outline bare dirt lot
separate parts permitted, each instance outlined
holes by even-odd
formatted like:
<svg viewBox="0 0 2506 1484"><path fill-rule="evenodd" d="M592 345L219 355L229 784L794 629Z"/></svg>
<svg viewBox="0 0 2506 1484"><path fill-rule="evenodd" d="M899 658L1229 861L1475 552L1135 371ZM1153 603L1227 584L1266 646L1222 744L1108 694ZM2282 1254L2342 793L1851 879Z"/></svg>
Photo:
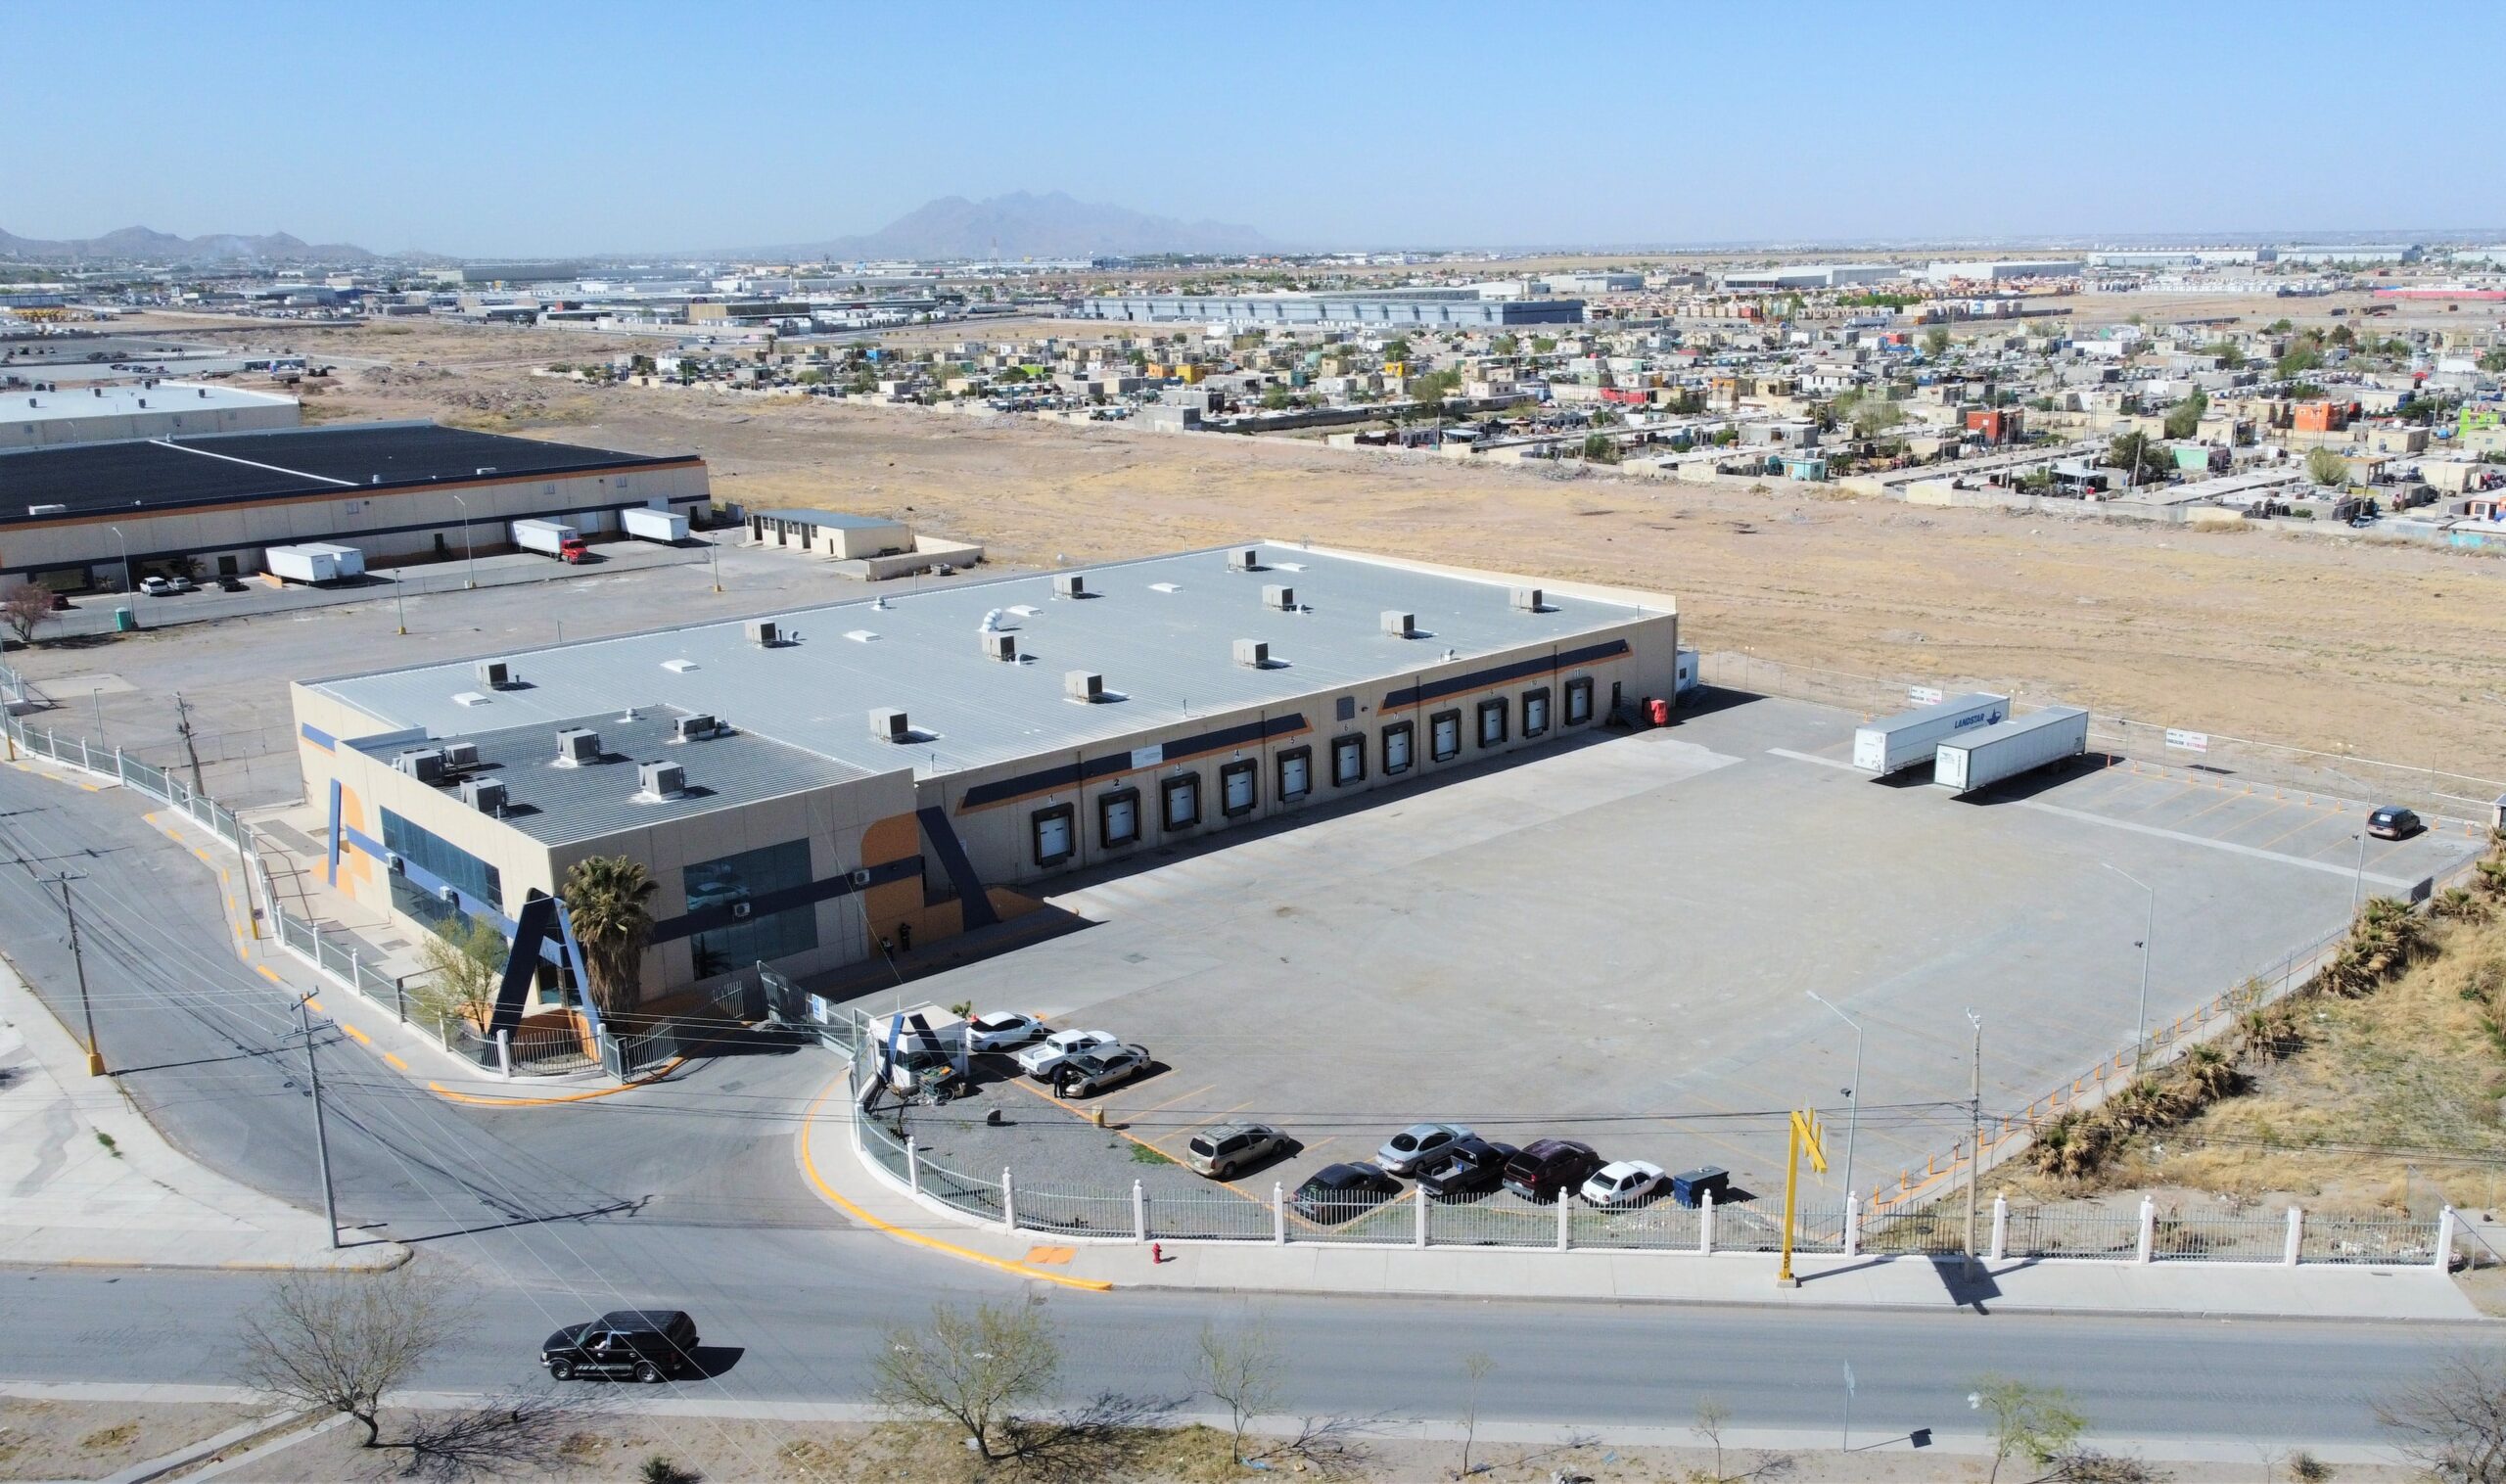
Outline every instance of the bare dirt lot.
<svg viewBox="0 0 2506 1484"><path fill-rule="evenodd" d="M429 325L234 332L257 344L281 335L309 354L390 359L395 372L345 369L316 400L324 417L492 417L498 429L645 451L696 451L711 460L718 496L756 505L820 505L907 516L919 529L980 540L1002 562L1083 561L1263 535L1660 590L1679 596L1690 641L1802 664L1882 674L1984 682L2211 732L2273 739L2494 777L2506 768L2506 654L2500 648L2506 564L2476 555L2356 542L1911 507L1872 500L1467 468L1428 455L1328 450L1289 441L1185 436L677 389L599 390L529 376L532 367L615 353L626 342L550 331L470 330Z"/></svg>

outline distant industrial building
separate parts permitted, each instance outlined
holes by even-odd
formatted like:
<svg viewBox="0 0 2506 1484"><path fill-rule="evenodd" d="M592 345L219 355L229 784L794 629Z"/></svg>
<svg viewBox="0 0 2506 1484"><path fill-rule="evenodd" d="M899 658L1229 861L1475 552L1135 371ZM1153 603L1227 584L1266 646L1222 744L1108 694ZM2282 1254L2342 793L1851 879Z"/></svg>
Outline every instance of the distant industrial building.
<svg viewBox="0 0 2506 1484"><path fill-rule="evenodd" d="M495 925L539 971L533 1011L563 1009L571 934L553 897L582 858L628 856L659 884L641 984L648 995L767 964L794 975L833 969L1012 917L1037 905L1030 883L1328 806L1574 736L1677 689L1677 613L1669 598L1530 586L1520 580L1280 544L1195 552L296 684L291 690L307 797L328 811L327 871L341 889L415 933L457 914Z"/></svg>
<svg viewBox="0 0 2506 1484"><path fill-rule="evenodd" d="M1637 272L1562 272L1543 275L1540 282L1553 295L1593 295L1641 292L1646 286L1645 275Z"/></svg>
<svg viewBox="0 0 2506 1484"><path fill-rule="evenodd" d="M2425 255L2424 247L2414 244L2314 244L2277 247L2273 255L2279 262L2302 265L2326 265L2344 263L2417 263Z"/></svg>
<svg viewBox="0 0 2506 1484"><path fill-rule="evenodd" d="M439 283L462 286L561 282L581 279L591 267L583 261L540 260L531 261L472 262L453 267L431 270L431 276Z"/></svg>
<svg viewBox="0 0 2506 1484"><path fill-rule="evenodd" d="M1585 302L1578 299L1498 299L1483 297L1477 288L1391 290L1366 294L1287 294L1241 296L1140 295L1089 297L1074 311L1079 318L1147 324L1213 323L1249 327L1439 329L1486 329L1582 323Z"/></svg>
<svg viewBox="0 0 2506 1484"><path fill-rule="evenodd" d="M510 544L507 523L524 518L559 520L587 534L616 531L621 511L643 505L689 512L711 502L706 465L693 455L643 456L542 441L466 432L423 422L394 422L26 447L0 451L0 577L27 579L66 592L107 587L187 561L221 576L260 571L267 546L318 541L353 545L372 565L498 551Z"/></svg>
<svg viewBox="0 0 2506 1484"><path fill-rule="evenodd" d="M295 428L301 423L301 405L295 397L236 388L188 383L144 381L81 386L68 391L12 389L0 394L0 449L47 446L73 443ZM0 484L0 500L13 491Z"/></svg>
<svg viewBox="0 0 2506 1484"><path fill-rule="evenodd" d="M2089 254L2087 260L2091 265L2113 268L2136 268L2251 265L2269 257L2269 249L2238 248L2234 249L2163 249L2108 251Z"/></svg>
<svg viewBox="0 0 2506 1484"><path fill-rule="evenodd" d="M1722 287L1730 291L1787 291L1839 288L1855 284L1880 282L1908 276L1909 270L1898 265L1871 263L1794 264L1768 268L1732 270L1721 274Z"/></svg>
<svg viewBox="0 0 2506 1484"><path fill-rule="evenodd" d="M1965 281L1973 282L2076 277L2086 269L2083 259L2028 259L1963 261L1933 261L1925 268L1922 275L1926 280L1937 284Z"/></svg>

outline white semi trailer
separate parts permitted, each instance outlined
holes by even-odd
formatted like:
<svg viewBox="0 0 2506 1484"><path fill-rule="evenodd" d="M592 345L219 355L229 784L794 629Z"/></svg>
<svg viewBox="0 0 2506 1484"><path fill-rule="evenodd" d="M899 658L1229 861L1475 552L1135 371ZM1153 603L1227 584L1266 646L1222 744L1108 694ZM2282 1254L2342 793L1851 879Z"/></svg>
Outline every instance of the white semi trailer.
<svg viewBox="0 0 2506 1484"><path fill-rule="evenodd" d="M284 580L315 584L338 581L362 576L365 570L362 549L336 543L304 543L292 546L271 546L264 550L265 568L270 574Z"/></svg>
<svg viewBox="0 0 2506 1484"><path fill-rule="evenodd" d="M2008 697L1974 692L1874 721L1858 729L1854 737L1853 765L1876 776L1886 776L1921 762L1932 761L1938 744L1960 733L1998 724L2009 718Z"/></svg>
<svg viewBox="0 0 2506 1484"><path fill-rule="evenodd" d="M2089 712L2074 707L2052 707L1940 743L1936 748L1933 782L1961 793L1981 789L2061 761L2081 756L2087 751Z"/></svg>
<svg viewBox="0 0 2506 1484"><path fill-rule="evenodd" d="M675 544L687 540L689 533L689 520L686 514L654 507L627 508L620 513L622 528L627 536L668 544Z"/></svg>

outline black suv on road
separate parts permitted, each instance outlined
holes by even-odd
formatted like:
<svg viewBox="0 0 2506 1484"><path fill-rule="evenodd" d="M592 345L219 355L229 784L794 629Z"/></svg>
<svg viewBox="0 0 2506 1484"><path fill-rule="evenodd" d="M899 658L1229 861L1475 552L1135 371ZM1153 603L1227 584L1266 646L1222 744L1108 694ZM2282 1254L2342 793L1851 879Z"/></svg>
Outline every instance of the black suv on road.
<svg viewBox="0 0 2506 1484"><path fill-rule="evenodd" d="M599 1320L557 1331L544 1340L539 1360L554 1379L565 1380L576 1376L625 1378L650 1383L693 1371L699 1339L691 1318L681 1311L617 1311L602 1316Z"/></svg>

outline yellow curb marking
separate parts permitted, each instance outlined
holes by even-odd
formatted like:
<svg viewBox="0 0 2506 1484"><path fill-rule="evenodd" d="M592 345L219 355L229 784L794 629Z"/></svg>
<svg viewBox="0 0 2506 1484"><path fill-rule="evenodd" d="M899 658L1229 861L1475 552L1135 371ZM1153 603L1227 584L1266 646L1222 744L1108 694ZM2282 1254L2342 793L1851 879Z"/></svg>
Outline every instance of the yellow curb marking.
<svg viewBox="0 0 2506 1484"><path fill-rule="evenodd" d="M346 1035L363 1044L371 1044L371 1040L367 1035L352 1025L343 1022L340 1027Z"/></svg>
<svg viewBox="0 0 2506 1484"><path fill-rule="evenodd" d="M1039 1245L1031 1248L1025 1259L1028 1263L1052 1265L1067 1264L1075 1255L1075 1249L1067 1246Z"/></svg>
<svg viewBox="0 0 2506 1484"><path fill-rule="evenodd" d="M255 970L273 983L282 983L280 976L265 964L255 964Z"/></svg>
<svg viewBox="0 0 2506 1484"><path fill-rule="evenodd" d="M394 1053L386 1051L381 1054L386 1062L396 1069L404 1072L408 1070L407 1063Z"/></svg>
<svg viewBox="0 0 2506 1484"><path fill-rule="evenodd" d="M684 1058L674 1058L651 1074L615 1088L594 1090L577 1093L543 1097L509 1097L464 1093L431 1081L427 1086L433 1092L451 1100L471 1104L496 1106L540 1106L580 1102L611 1096L660 1082L683 1063Z"/></svg>
<svg viewBox="0 0 2506 1484"><path fill-rule="evenodd" d="M1036 1278L1076 1289L1099 1292L1111 1291L1114 1285L1107 1280L1076 1278L987 1254L900 1227L863 1210L830 1186L818 1172L812 1153L812 1131L819 1108L841 1084L841 1080L822 1090L805 1114L801 1132L801 1156L805 1171L821 1195L855 1219L886 1234L1020 1276Z"/></svg>

